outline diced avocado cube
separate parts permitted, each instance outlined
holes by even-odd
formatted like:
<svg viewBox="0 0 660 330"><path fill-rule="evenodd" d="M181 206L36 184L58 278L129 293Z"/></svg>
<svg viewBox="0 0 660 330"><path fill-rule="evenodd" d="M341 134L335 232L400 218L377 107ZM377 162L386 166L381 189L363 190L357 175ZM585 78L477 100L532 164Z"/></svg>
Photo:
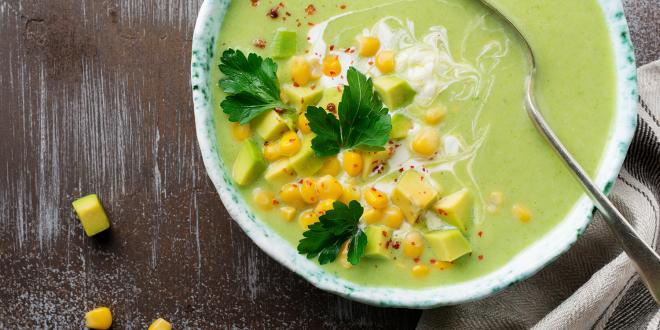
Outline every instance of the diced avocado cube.
<svg viewBox="0 0 660 330"><path fill-rule="evenodd" d="M400 208L407 220L411 223L415 223L418 219L423 211L435 201L438 195L437 191L428 181L425 176L413 170L408 170L400 177L392 193L391 198L392 202Z"/></svg>
<svg viewBox="0 0 660 330"><path fill-rule="evenodd" d="M323 95L319 102L318 101L318 106L327 109L328 104L332 103L338 111L338 107L342 97L342 92L335 87L330 87L332 88L327 88L323 91Z"/></svg>
<svg viewBox="0 0 660 330"><path fill-rule="evenodd" d="M434 252L438 261L451 262L466 254L472 252L471 246L465 237L461 233L459 230L453 229L448 230L442 230L430 232L423 234L426 241L427 241Z"/></svg>
<svg viewBox="0 0 660 330"><path fill-rule="evenodd" d="M289 159L281 159L270 164L265 172L264 177L268 182L273 183L281 182L285 181L289 181L295 177L295 172L291 166Z"/></svg>
<svg viewBox="0 0 660 330"><path fill-rule="evenodd" d="M73 201L72 205L82 225L87 236L90 237L95 235L109 228L110 224L109 220L97 195L95 194L91 194Z"/></svg>
<svg viewBox="0 0 660 330"><path fill-rule="evenodd" d="M412 128L413 124L411 119L402 114L398 113L393 115L391 120L392 128L390 135L390 138L395 139L405 139L408 135L409 130Z"/></svg>
<svg viewBox="0 0 660 330"><path fill-rule="evenodd" d="M409 104L413 99L416 93L408 83L408 82L398 76L381 76L373 79L373 83L374 87L380 96L384 104L391 110L401 108Z"/></svg>
<svg viewBox="0 0 660 330"><path fill-rule="evenodd" d="M277 59L285 59L290 57L296 53L296 32L291 30L283 29L279 29L275 31L275 35L271 44L271 57Z"/></svg>
<svg viewBox="0 0 660 330"><path fill-rule="evenodd" d="M232 177L238 185L243 186L250 184L266 169L266 162L264 159L261 151L255 142L248 140L242 146L233 164Z"/></svg>
<svg viewBox="0 0 660 330"><path fill-rule="evenodd" d="M471 216L472 206L472 202L470 194L467 189L462 189L442 198L434 204L433 208L444 221L460 229L461 231L466 232L468 222Z"/></svg>
<svg viewBox="0 0 660 330"><path fill-rule="evenodd" d="M311 134L304 136L302 143L302 146L299 152L290 158L290 165L295 171L298 175L303 176L309 176L313 175L320 170L324 163L324 159L317 157L312 147L312 140L314 136Z"/></svg>
<svg viewBox="0 0 660 330"><path fill-rule="evenodd" d="M313 106L317 104L323 95L323 90L319 88L306 87L300 86L301 87L296 87L290 84L283 85L283 91L287 99L289 104L295 106L298 112L305 112L308 106Z"/></svg>
<svg viewBox="0 0 660 330"><path fill-rule="evenodd" d="M391 257L390 253L387 248L387 242L391 239L392 235L392 229L386 226L380 225L370 225L365 228L365 233L367 237L367 244L365 248L364 256L374 258L389 258Z"/></svg>
<svg viewBox="0 0 660 330"><path fill-rule="evenodd" d="M366 179L368 177L373 173L383 172L382 170L387 162L392 156L394 154L395 148L393 144L388 144L385 146L385 150L368 152L363 152L364 163L362 176Z"/></svg>
<svg viewBox="0 0 660 330"><path fill-rule="evenodd" d="M253 123L255 131L265 140L268 141L272 140L278 137L289 129L286 120L275 111L272 110L265 113L254 119Z"/></svg>

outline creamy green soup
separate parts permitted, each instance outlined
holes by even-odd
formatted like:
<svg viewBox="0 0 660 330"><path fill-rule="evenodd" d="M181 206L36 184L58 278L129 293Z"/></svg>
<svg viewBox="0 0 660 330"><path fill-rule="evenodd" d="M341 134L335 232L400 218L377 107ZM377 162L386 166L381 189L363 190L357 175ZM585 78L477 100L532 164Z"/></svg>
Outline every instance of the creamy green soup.
<svg viewBox="0 0 660 330"><path fill-rule="evenodd" d="M342 200L358 199L365 210L360 226L385 229L387 234L381 255L363 257L358 265L351 265L341 258L322 267L339 277L364 285L416 288L445 285L470 280L496 270L560 222L582 194L580 188L527 118L523 102L523 87L527 66L521 45L503 23L476 0L310 1L290 0L283 2L233 0L224 21L216 50L217 64L223 51L230 48L271 58L277 28L295 32L295 54L276 60L281 86L311 92L317 89L323 93L311 102L332 112L338 97L328 91L345 83L346 70L350 65L374 80L394 75L412 90L410 99L398 103L389 99L393 128L402 134L388 142L387 155L372 168L369 153L360 150L363 170L352 176L345 150L323 161L323 167L312 174L290 173L290 178L265 179L264 171L239 187L244 200L266 224L296 247L306 228L328 209L327 196ZM564 143L590 173L595 173L601 159L614 114L614 64L605 21L596 0L492 0L510 16L530 40L538 61L538 97L545 115ZM269 169L290 159L286 152L270 149L282 143L281 132L269 132L270 142L255 130L256 122L241 127L229 122L219 105L226 96L218 86L213 91L217 140L221 158L229 170L247 141L253 141ZM407 174L416 175L437 195L412 216L403 201L395 196ZM427 234L452 230L461 234L470 249L448 256ZM281 191L303 183L310 179L318 185L314 201L291 202ZM303 145L309 137L302 120L294 119L288 127ZM340 183L343 194L319 194L319 181L334 183L328 176ZM312 76L302 78L294 61L306 61ZM372 194L370 203L367 196L372 189L385 196L385 207ZM214 82L223 78L217 66L212 71ZM370 49L369 41L379 41L375 51ZM400 87L393 87L394 96L401 96ZM392 95L379 91L384 101ZM394 116L407 119L402 125Z"/></svg>

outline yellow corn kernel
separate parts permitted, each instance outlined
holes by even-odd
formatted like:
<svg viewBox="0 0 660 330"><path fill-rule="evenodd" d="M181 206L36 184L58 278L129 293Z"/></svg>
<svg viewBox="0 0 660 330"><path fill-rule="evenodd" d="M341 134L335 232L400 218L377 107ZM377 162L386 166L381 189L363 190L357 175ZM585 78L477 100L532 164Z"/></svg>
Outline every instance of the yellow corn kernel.
<svg viewBox="0 0 660 330"><path fill-rule="evenodd" d="M265 190L259 189L255 189L253 192L253 196L254 202L256 206L263 210L269 210L273 208L275 201L271 192Z"/></svg>
<svg viewBox="0 0 660 330"><path fill-rule="evenodd" d="M338 257L340 264L343 268L348 269L352 268L353 266L348 260L348 248L350 240L347 240L342 246Z"/></svg>
<svg viewBox="0 0 660 330"><path fill-rule="evenodd" d="M388 205L388 197L382 192L373 187L364 192L364 197L367 203L376 209L385 209Z"/></svg>
<svg viewBox="0 0 660 330"><path fill-rule="evenodd" d="M317 80L321 77L323 69L321 64L318 58L314 58L310 60L310 70L311 68L310 74L311 80Z"/></svg>
<svg viewBox="0 0 660 330"><path fill-rule="evenodd" d="M447 111L446 107L442 106L436 106L427 110L424 114L424 120L427 124L432 125L438 124L439 123L443 121L446 116L447 112Z"/></svg>
<svg viewBox="0 0 660 330"><path fill-rule="evenodd" d="M319 201L319 194L315 180L311 178L303 179L303 180L299 187L301 195L303 201L309 204L314 204Z"/></svg>
<svg viewBox="0 0 660 330"><path fill-rule="evenodd" d="M317 214L311 210L306 210L308 211L303 212L300 217L299 222L300 225L303 230L307 230L310 225L315 223L319 221L319 218Z"/></svg>
<svg viewBox="0 0 660 330"><path fill-rule="evenodd" d="M359 201L360 199L360 188L354 185L348 185L343 189L343 193L340 200L345 204L349 204L352 200Z"/></svg>
<svg viewBox="0 0 660 330"><path fill-rule="evenodd" d="M300 86L307 85L311 79L312 71L312 67L307 59L303 57L299 56L295 56L291 58L289 64L289 68L292 80L296 84Z"/></svg>
<svg viewBox="0 0 660 330"><path fill-rule="evenodd" d="M434 129L430 128L424 128L416 135L412 142L412 149L417 153L423 156L427 157L431 157L439 150L440 146L440 137L438 131Z"/></svg>
<svg viewBox="0 0 660 330"><path fill-rule="evenodd" d="M343 158L343 167L346 173L354 177L362 173L363 166L363 162L362 155L358 152L353 151L349 151L344 153Z"/></svg>
<svg viewBox="0 0 660 330"><path fill-rule="evenodd" d="M279 193L280 199L284 202L288 204L295 205L298 203L302 202L302 197L301 193L297 184L291 183L284 185L281 189Z"/></svg>
<svg viewBox="0 0 660 330"><path fill-rule="evenodd" d="M338 76L341 72L341 64L338 56L328 56L324 58L323 63L323 74L330 77L334 77Z"/></svg>
<svg viewBox="0 0 660 330"><path fill-rule="evenodd" d="M434 267L440 270L446 270L451 268L455 265L454 264L450 262L440 261L435 261L433 264Z"/></svg>
<svg viewBox="0 0 660 330"><path fill-rule="evenodd" d="M416 258L420 257L424 250L424 246L423 239L420 233L414 231L407 234L402 242L404 255L405 255L411 258Z"/></svg>
<svg viewBox="0 0 660 330"><path fill-rule="evenodd" d="M363 214L362 218L366 224L372 224L377 223L382 219L383 215L383 214L382 210L374 209L367 209Z"/></svg>
<svg viewBox="0 0 660 330"><path fill-rule="evenodd" d="M250 137L251 129L250 131L250 126L249 124L241 125L237 123L232 123L231 126L231 132L234 139L238 141L242 141Z"/></svg>
<svg viewBox="0 0 660 330"><path fill-rule="evenodd" d="M86 327L92 329L100 329L104 330L110 328L112 324L112 314L109 308L105 307L100 307L94 309L90 311L85 314L85 319Z"/></svg>
<svg viewBox="0 0 660 330"><path fill-rule="evenodd" d="M305 114L303 113L298 116L297 125L299 130L304 134L306 134L311 133L311 129L309 125L309 120L307 119Z"/></svg>
<svg viewBox="0 0 660 330"><path fill-rule="evenodd" d="M531 211L524 206L518 203L513 205L512 210L513 213L515 217L519 220L524 223L528 223L532 218L532 216Z"/></svg>
<svg viewBox="0 0 660 330"><path fill-rule="evenodd" d="M363 57L370 57L376 55L380 47L380 43L379 39L375 37L368 36L359 38L359 55Z"/></svg>
<svg viewBox="0 0 660 330"><path fill-rule="evenodd" d="M393 51L386 50L379 52L376 57L375 64L379 71L384 74L389 73L393 71L395 67L395 54Z"/></svg>
<svg viewBox="0 0 660 330"><path fill-rule="evenodd" d="M341 165L339 161L336 157L330 157L325 160L325 161L318 173L318 175L327 175L336 176L340 173L341 169Z"/></svg>
<svg viewBox="0 0 660 330"><path fill-rule="evenodd" d="M167 321L161 318L160 318L156 320L149 326L148 330L171 330L172 328L171 324Z"/></svg>
<svg viewBox="0 0 660 330"><path fill-rule="evenodd" d="M282 156L278 143L267 143L264 145L263 152L264 158L268 161L272 162L278 159Z"/></svg>
<svg viewBox="0 0 660 330"><path fill-rule="evenodd" d="M392 206L387 208L384 212L382 222L387 226L393 229L399 229L403 221L404 217L403 213L397 206Z"/></svg>
<svg viewBox="0 0 660 330"><path fill-rule="evenodd" d="M319 216L323 215L328 211L333 209L333 203L336 201L332 199L325 199L320 201L317 205L314 210Z"/></svg>
<svg viewBox="0 0 660 330"><path fill-rule="evenodd" d="M283 219L289 222L293 220L295 217L297 211L295 207L288 206L284 206L279 209L281 215Z"/></svg>
<svg viewBox="0 0 660 330"><path fill-rule="evenodd" d="M420 278L428 275L430 270L428 266L424 265L415 265L414 267L413 265L412 272L413 276Z"/></svg>
<svg viewBox="0 0 660 330"><path fill-rule="evenodd" d="M337 200L342 196L343 190L341 183L337 179L330 175L325 175L319 179L317 183L317 187L319 192L319 197L322 199L330 199Z"/></svg>
<svg viewBox="0 0 660 330"><path fill-rule="evenodd" d="M280 140L279 147L281 153L286 156L292 156L296 154L301 148L302 144L300 139L296 133L292 131L288 131L290 132L285 133Z"/></svg>

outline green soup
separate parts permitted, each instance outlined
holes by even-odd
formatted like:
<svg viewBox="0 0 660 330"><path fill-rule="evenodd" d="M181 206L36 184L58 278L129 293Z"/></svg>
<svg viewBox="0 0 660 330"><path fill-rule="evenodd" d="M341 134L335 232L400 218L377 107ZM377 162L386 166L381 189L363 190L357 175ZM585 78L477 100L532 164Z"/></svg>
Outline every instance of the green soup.
<svg viewBox="0 0 660 330"><path fill-rule="evenodd" d="M466 226L461 231L472 251L450 262L441 259L424 234L433 231L461 227L429 206L416 221L384 218L384 211L374 212L361 221L394 227L385 246L389 258L364 257L358 265L348 267L339 260L322 266L330 273L362 285L414 288L445 285L470 280L496 270L550 230L568 213L581 195L580 188L533 126L524 109L523 86L527 67L520 43L504 25L476 0L356 1L315 1L288 0L280 6L264 1L233 1L225 18L216 51L216 64L225 49L234 48L268 57L273 53L272 40L276 29L283 28L296 32L296 54L325 69L323 58L337 56L344 71L349 65L374 78L382 75L387 58L360 55L365 37L370 35L379 41L378 52L392 50L394 61L393 74L403 78L416 92L412 103L390 111L409 118L412 124L405 138L393 141L398 147L376 172L353 177L341 169L345 164L342 152L333 163L328 161L321 173L332 173L346 190L349 185L362 190L359 199L366 212L372 209L364 193L374 187L390 199L387 207L398 207L391 195L403 173L415 165L417 172L433 181L431 185L438 195L433 204L461 191L469 197L460 219ZM590 173L595 173L601 160L614 115L615 91L613 56L602 12L596 0L494 0L516 23L530 41L538 60L538 99L547 119L565 144ZM244 199L263 221L295 247L303 234L302 218L317 207L317 203L284 203L279 192L286 185L308 177L318 182L322 174L316 173L308 176L294 175L286 182L269 182L260 175L257 180L239 188ZM226 95L217 86L213 91L217 140L221 159L230 169L243 143L219 105ZM308 85L323 90L341 84L342 76L331 78L324 69L319 80L313 74ZM432 155L420 155L420 149L430 147L422 142L415 150L415 141L427 129L439 145ZM289 58L278 60L281 82L292 80ZM272 207L257 207L254 192L265 193L276 201ZM278 142L280 136L266 143L253 129L248 133L262 151ZM406 239L411 232L423 234L413 249ZM306 139L297 120L292 126L302 140ZM222 77L216 65L212 72L215 82Z"/></svg>

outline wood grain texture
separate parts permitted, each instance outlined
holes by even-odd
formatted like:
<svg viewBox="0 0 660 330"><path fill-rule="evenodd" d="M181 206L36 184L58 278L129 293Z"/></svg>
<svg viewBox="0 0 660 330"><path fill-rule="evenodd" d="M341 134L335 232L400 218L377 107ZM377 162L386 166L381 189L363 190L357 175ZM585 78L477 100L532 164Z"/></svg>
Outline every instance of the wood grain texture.
<svg viewBox="0 0 660 330"><path fill-rule="evenodd" d="M34 1L0 0L0 174L0 329L81 329L83 312L101 304L111 307L115 315L115 329L144 329L152 319L163 316L180 328L414 328L419 311L383 309L357 304L320 291L276 263L259 250L230 219L204 171L196 142L189 82L190 45L194 22L201 0L134 0ZM660 55L660 8L651 0L630 1L626 3L639 63L647 63ZM73 199L90 192L99 193L113 223L112 231L94 239L86 238L69 205Z"/></svg>

